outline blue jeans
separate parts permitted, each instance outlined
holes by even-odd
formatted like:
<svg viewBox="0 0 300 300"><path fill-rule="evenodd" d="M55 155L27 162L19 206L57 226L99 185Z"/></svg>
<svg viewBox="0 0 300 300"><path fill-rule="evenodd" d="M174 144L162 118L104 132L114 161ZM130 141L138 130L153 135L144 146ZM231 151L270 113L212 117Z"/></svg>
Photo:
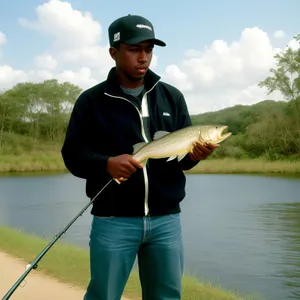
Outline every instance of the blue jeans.
<svg viewBox="0 0 300 300"><path fill-rule="evenodd" d="M136 257L138 258L139 273L142 290L142 300L177 300L181 299L181 283L183 272L183 248L181 230L180 214L174 214L170 215L153 217L138 217L134 218L126 217L93 217L90 236L90 265L91 277L84 300L120 300L131 271Z"/></svg>

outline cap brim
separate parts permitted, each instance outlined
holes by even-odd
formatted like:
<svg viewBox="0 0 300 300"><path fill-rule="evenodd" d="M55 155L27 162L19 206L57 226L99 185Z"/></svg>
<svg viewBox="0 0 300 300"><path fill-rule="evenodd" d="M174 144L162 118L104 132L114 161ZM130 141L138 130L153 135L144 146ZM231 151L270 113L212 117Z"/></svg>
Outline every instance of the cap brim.
<svg viewBox="0 0 300 300"><path fill-rule="evenodd" d="M155 38L153 39L154 38L144 37L145 38L141 37L137 37L139 38L134 38L124 41L124 43L131 45L137 44L141 42L147 41L151 41L152 42L156 45L164 47L165 45L166 47L166 43L160 40Z"/></svg>

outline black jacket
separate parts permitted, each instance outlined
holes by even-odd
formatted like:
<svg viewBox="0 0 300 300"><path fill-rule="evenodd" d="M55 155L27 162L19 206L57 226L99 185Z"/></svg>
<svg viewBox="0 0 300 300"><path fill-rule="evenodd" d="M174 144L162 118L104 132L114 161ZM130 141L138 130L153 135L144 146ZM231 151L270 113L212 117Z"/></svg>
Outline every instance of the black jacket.
<svg viewBox="0 0 300 300"><path fill-rule="evenodd" d="M124 154L133 154L133 144L146 140L142 130L143 118L129 96L123 93L115 75L115 68L111 68L106 80L85 91L80 95L75 103L68 126L66 135L62 150L62 155L67 169L75 176L86 179L86 195L92 199L111 178L105 168L109 157ZM130 179L120 185L114 181L108 185L93 203L92 214L100 216L128 216L161 215L179 212L180 208L179 204L185 196L185 189L186 179L183 171L192 168L196 163L191 161L187 155L182 161L173 160L168 162L164 159L150 159L147 168L143 170L139 169ZM152 137L157 130L172 131L191 125L191 121L184 98L181 92L171 85L160 81L160 77L149 69L145 77L146 99L148 108L150 132Z"/></svg>

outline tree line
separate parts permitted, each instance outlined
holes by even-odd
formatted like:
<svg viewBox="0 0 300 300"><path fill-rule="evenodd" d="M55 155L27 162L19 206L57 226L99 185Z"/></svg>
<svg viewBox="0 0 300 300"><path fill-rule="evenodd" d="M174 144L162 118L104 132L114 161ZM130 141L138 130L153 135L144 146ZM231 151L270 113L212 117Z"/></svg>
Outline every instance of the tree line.
<svg viewBox="0 0 300 300"><path fill-rule="evenodd" d="M218 111L191 116L193 124L205 123L222 124L227 124L233 133L232 137L222 143L222 147L214 153L215 157L253 158L262 157L269 159L294 158L300 158L300 49L294 50L290 47L275 56L276 67L270 70L270 75L264 80L257 84L262 88L266 88L269 94L275 91L280 91L283 97L282 101L266 100L250 106L237 105ZM61 145L64 137L72 108L77 98L82 91L80 87L68 82L60 83L55 79L35 83L29 82L19 83L9 90L0 92L0 153L9 148L3 147L9 143L20 144L26 138L26 145L33 143L37 144L42 143ZM300 34L294 38L300 43Z"/></svg>
<svg viewBox="0 0 300 300"><path fill-rule="evenodd" d="M78 87L68 82L60 83L55 79L37 83L28 82L16 84L14 87L0 94L0 151L9 140L17 139L20 143L24 141L23 137L29 138L33 143L42 142L61 143L65 133L71 110L78 96L82 90Z"/></svg>

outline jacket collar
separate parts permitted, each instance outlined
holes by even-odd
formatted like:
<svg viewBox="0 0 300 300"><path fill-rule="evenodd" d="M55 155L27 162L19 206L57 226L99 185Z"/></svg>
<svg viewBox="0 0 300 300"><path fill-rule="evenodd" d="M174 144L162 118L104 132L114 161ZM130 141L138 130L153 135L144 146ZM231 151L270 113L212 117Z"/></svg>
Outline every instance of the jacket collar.
<svg viewBox="0 0 300 300"><path fill-rule="evenodd" d="M116 74L116 67L112 67L109 72L107 78L107 82L108 86L111 91L115 91L121 92L120 84L119 83ZM147 91L151 89L160 79L161 77L151 70L149 68L144 78L145 87Z"/></svg>

